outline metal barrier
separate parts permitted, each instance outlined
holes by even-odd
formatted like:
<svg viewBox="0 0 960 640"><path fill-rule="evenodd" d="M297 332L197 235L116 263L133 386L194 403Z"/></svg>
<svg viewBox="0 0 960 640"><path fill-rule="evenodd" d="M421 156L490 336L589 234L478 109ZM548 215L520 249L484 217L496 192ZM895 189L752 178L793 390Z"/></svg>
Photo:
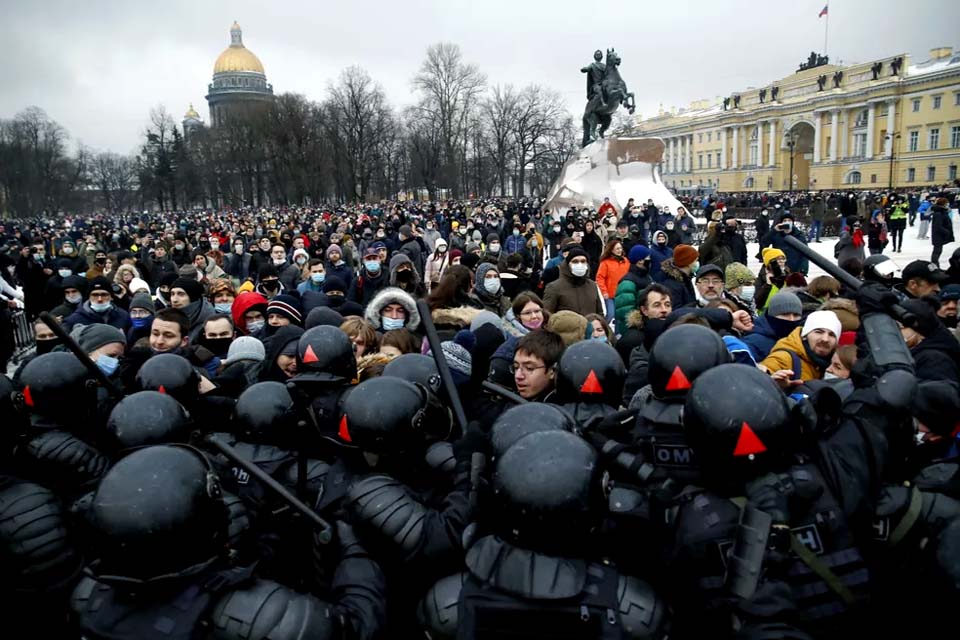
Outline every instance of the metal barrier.
<svg viewBox="0 0 960 640"><path fill-rule="evenodd" d="M12 312L10 318L13 327L14 343L14 350L12 359L17 360L24 352L33 347L35 342L32 327L26 313L21 309L17 309Z"/></svg>

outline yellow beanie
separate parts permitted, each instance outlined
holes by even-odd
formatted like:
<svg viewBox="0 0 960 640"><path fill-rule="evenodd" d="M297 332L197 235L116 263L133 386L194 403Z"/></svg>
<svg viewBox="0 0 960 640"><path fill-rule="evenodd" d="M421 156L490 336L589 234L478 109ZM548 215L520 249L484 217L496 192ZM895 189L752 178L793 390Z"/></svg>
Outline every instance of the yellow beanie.
<svg viewBox="0 0 960 640"><path fill-rule="evenodd" d="M763 263L765 266L769 266L772 261L781 257L785 258L786 257L783 251L779 249L771 247L763 249L761 254Z"/></svg>

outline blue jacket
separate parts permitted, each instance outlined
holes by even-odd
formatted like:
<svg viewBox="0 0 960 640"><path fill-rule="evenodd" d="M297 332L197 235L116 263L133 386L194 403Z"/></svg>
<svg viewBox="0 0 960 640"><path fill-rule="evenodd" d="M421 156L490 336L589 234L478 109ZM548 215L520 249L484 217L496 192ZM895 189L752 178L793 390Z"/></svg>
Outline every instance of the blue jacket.
<svg viewBox="0 0 960 640"><path fill-rule="evenodd" d="M765 315L761 315L755 319L754 323L753 330L742 338L743 342L749 346L752 352L754 359L758 362L766 358L775 345L779 338Z"/></svg>
<svg viewBox="0 0 960 640"><path fill-rule="evenodd" d="M735 363L750 365L755 367L757 363L749 347L743 340L731 335L725 335L722 338L728 351L731 355Z"/></svg>
<svg viewBox="0 0 960 640"><path fill-rule="evenodd" d="M673 257L673 249L666 245L662 247L655 243L650 245L650 264L649 273L651 277L660 272L662 261Z"/></svg>
<svg viewBox="0 0 960 640"><path fill-rule="evenodd" d="M526 248L526 243L527 239L524 235L514 236L512 233L507 236L503 244L507 256L514 253L524 253Z"/></svg>

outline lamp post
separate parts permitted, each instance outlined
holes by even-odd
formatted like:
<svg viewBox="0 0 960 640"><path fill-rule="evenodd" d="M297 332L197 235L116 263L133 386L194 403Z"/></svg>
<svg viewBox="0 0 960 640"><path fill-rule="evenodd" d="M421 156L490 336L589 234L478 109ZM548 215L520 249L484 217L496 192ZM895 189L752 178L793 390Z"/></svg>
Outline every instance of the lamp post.
<svg viewBox="0 0 960 640"><path fill-rule="evenodd" d="M797 140L797 136L795 131L792 129L786 133L786 143L790 154L789 159L789 172L788 177L790 188L790 190L793 190L794 177L794 151Z"/></svg>
<svg viewBox="0 0 960 640"><path fill-rule="evenodd" d="M900 138L900 133L895 134L889 133L885 135L885 140L889 140L890 144L889 173L889 179L888 190L893 190L894 162L896 140Z"/></svg>

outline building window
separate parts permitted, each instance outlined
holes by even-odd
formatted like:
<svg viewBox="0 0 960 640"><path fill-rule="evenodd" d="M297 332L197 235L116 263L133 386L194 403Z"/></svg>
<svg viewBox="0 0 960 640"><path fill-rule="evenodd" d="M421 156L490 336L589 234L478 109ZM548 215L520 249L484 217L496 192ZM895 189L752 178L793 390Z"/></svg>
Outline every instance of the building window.
<svg viewBox="0 0 960 640"><path fill-rule="evenodd" d="M716 156L716 164L719 169L722 166L721 161L721 153L717 153Z"/></svg>
<svg viewBox="0 0 960 640"><path fill-rule="evenodd" d="M956 148L960 147L960 126L951 126L951 147Z"/></svg>
<svg viewBox="0 0 960 640"><path fill-rule="evenodd" d="M865 157L867 149L866 148L866 139L867 137L865 133L856 133L853 138L853 157L860 158Z"/></svg>
<svg viewBox="0 0 960 640"><path fill-rule="evenodd" d="M957 165L950 165L948 168L948 180L953 181L957 179Z"/></svg>
<svg viewBox="0 0 960 640"><path fill-rule="evenodd" d="M868 123L868 111L865 109L857 113L854 125L855 128L866 127Z"/></svg>
<svg viewBox="0 0 960 640"><path fill-rule="evenodd" d="M744 188L750 189L754 187L754 178L752 177L748 177L744 182Z"/></svg>
<svg viewBox="0 0 960 640"><path fill-rule="evenodd" d="M909 135L908 151L914 152L918 150L919 131L910 131Z"/></svg>
<svg viewBox="0 0 960 640"><path fill-rule="evenodd" d="M703 169L703 154L698 154L698 169Z"/></svg>
<svg viewBox="0 0 960 640"><path fill-rule="evenodd" d="M906 181L909 182L915 182L916 172L915 168L912 168L912 167L907 169L906 176Z"/></svg>
<svg viewBox="0 0 960 640"><path fill-rule="evenodd" d="M755 139L750 145L749 154L749 161L751 166L758 166L759 151L758 146Z"/></svg>
<svg viewBox="0 0 960 640"><path fill-rule="evenodd" d="M712 154L707 154L707 169L712 168L713 162L713 158Z"/></svg>
<svg viewBox="0 0 960 640"><path fill-rule="evenodd" d="M955 93L955 106L960 106L960 92L956 92L958 93Z"/></svg>
<svg viewBox="0 0 960 640"><path fill-rule="evenodd" d="M939 128L932 128L929 132L929 150L937 150L939 147Z"/></svg>
<svg viewBox="0 0 960 640"><path fill-rule="evenodd" d="M919 112L920 110L921 100L920 98L916 98L912 100L912 111L915 112Z"/></svg>
<svg viewBox="0 0 960 640"><path fill-rule="evenodd" d="M712 140L712 132L708 132L707 135L707 142L711 142ZM960 98L960 94L958 94L958 98ZM958 100L958 104L960 104L960 100Z"/></svg>
<svg viewBox="0 0 960 640"><path fill-rule="evenodd" d="M848 177L848 184L860 184L862 179L862 174L858 171L852 171Z"/></svg>
<svg viewBox="0 0 960 640"><path fill-rule="evenodd" d="M877 174L871 174L871 177L870 182L875 184L877 181Z"/></svg>
<svg viewBox="0 0 960 640"><path fill-rule="evenodd" d="M942 98L941 96L934 96L933 99L933 103L932 107L935 111L941 108Z"/></svg>
<svg viewBox="0 0 960 640"><path fill-rule="evenodd" d="M703 135L704 134L700 133L698 135L698 143L702 143L703 141Z"/></svg>
<svg viewBox="0 0 960 640"><path fill-rule="evenodd" d="M927 168L927 182L931 182L935 181L936 177L936 167L932 166Z"/></svg>

